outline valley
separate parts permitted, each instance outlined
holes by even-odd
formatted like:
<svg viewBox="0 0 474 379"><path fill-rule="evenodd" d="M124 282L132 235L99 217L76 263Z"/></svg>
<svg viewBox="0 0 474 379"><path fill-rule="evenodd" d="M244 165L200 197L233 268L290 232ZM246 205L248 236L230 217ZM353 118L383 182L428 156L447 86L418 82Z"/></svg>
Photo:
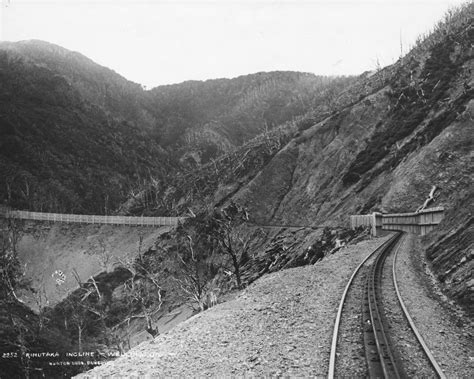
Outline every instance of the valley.
<svg viewBox="0 0 474 379"><path fill-rule="evenodd" d="M0 354L17 354L0 362L0 368L11 377L63 376L166 375L186 376L215 375L327 375L331 332L344 285L362 259L386 240L388 236L372 237L368 228L350 229L350 215L358 214L415 212L430 198L430 207L444 207L444 219L425 236L410 235L404 242L398 270L405 283L400 286L413 310L419 300L427 311L416 313L447 376L468 376L473 367L468 345L473 333L474 159L474 116L473 3L468 3L453 12L392 65L349 77L327 77L291 71L260 72L231 79L192 81L147 90L80 54L43 41L0 42L0 205L19 211L48 212L88 217L173 217L173 225L104 225L16 219L0 211L1 233ZM92 352L94 363L65 367L48 367L48 361L29 360L27 354L45 352ZM358 336L348 335L342 338L357 340ZM115 354L122 356L105 364Z"/></svg>

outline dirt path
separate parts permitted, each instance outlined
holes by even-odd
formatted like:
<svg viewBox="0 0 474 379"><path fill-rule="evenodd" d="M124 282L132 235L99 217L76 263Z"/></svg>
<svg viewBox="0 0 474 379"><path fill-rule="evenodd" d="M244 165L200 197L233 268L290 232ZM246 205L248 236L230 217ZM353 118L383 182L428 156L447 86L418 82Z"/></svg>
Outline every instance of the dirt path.
<svg viewBox="0 0 474 379"><path fill-rule="evenodd" d="M197 376L247 375L254 376L282 375L301 376L325 376L327 372L332 329L338 303L346 282L361 259L383 242L386 238L378 238L349 247L327 258L313 266L300 267L265 276L251 285L234 300L219 305L193 317L152 341L140 345L121 357L78 377L143 376L178 376L182 377Z"/></svg>

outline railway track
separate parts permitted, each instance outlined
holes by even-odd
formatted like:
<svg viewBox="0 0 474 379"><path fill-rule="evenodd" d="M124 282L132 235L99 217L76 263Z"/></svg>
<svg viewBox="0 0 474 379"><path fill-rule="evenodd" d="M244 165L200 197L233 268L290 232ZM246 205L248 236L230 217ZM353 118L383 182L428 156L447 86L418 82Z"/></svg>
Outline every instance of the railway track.
<svg viewBox="0 0 474 379"><path fill-rule="evenodd" d="M364 347L369 377L376 378L397 378L406 377L406 375L395 357L393 348L387 332L387 328L382 306L380 289L381 283L382 269L388 254L392 251L401 237L401 233L396 233L394 238L391 238L385 248L376 255L375 262L371 265L366 280L366 287L364 295L363 307L363 323Z"/></svg>
<svg viewBox="0 0 474 379"><path fill-rule="evenodd" d="M395 273L396 257L405 236L402 232L396 232L376 250L368 255L355 270L347 284L341 299L334 327L329 364L328 378L334 378L336 374L338 350L341 350L341 346L344 342L339 333L343 318L356 317L349 312L359 312L361 320L359 330L352 329L352 333L360 333L359 340L361 345L359 349L364 351L365 363L360 363L366 367L364 376L382 378L402 378L407 376L403 367L398 358L398 353L393 346L390 336L388 324L382 304L381 280L385 261L390 254L394 252L392 272L393 282L399 303L404 315L433 370L439 377L444 379L445 376L417 330L404 304L397 286ZM358 292L351 289L355 281L365 289ZM350 299L349 292L353 296L358 294L362 299ZM358 310L354 310L354 301L359 301ZM347 303L351 303L352 307L346 311L344 310Z"/></svg>

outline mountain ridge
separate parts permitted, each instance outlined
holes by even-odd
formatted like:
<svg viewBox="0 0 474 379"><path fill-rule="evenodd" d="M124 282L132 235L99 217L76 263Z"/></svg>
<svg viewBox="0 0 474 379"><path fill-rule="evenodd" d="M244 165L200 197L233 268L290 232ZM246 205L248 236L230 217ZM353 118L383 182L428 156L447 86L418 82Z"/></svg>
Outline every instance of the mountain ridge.
<svg viewBox="0 0 474 379"><path fill-rule="evenodd" d="M432 205L445 207L447 216L433 235L438 240L423 238L424 249L428 249L434 272L442 281L442 288L472 313L473 288L465 275L474 265L470 251L473 242L467 243L472 233L472 217L465 214L465 210L471 210L474 106L474 66L472 42L474 35L472 27L474 4L466 4L437 25L434 31L420 40L412 50L394 64L369 75L363 74L339 93L334 108L316 109L259 136L215 161L181 174L164 183L156 183L143 189L142 195L175 205L166 212L179 214L190 209L195 213L236 203L246 208L250 220L257 225L277 224L283 225L333 226L348 225L348 215L375 212L413 212L425 202L433 186L437 188ZM141 197L128 201L125 213L147 208ZM450 230L457 230L456 238L448 239ZM464 214L456 219L455 214Z"/></svg>
<svg viewBox="0 0 474 379"><path fill-rule="evenodd" d="M359 241L368 235L347 228L350 214L416 211L436 187L431 205L445 207L445 217L434 231L417 240L417 253L424 258L422 271L431 274L450 302L442 305L453 309L460 305L471 322L474 309L473 260L473 175L474 65L472 44L474 3L452 13L406 55L388 67L353 78L331 80L280 73L244 77L237 80L171 86L158 95L116 110L134 89L111 93L97 105L92 98L108 93L104 88L92 88L90 99L80 89L86 81L78 75L75 86L54 71L15 59L0 49L0 94L0 173L0 187L3 197L28 209L42 203L32 174L57 180L43 194L55 209L71 209L93 200L94 209L130 215L197 215L160 237L151 237L144 246L144 235L130 231L130 258L86 281L46 315L72 339L71 346L87 341L95 345L128 338L130 333L155 335L149 312L172 312L187 263L197 262L191 271L203 274L203 285L230 291L239 270L223 272L232 259L223 255L230 242L215 239L228 236L237 254L232 257L243 265L238 277L244 284L268 280L267 273L302 265L333 261L336 266L347 263L339 254L341 241ZM110 241L123 234L107 228L93 236L77 227L64 225L66 243L77 245L61 260L73 285L75 276L68 262L79 266L87 248L105 263L110 263ZM34 256L41 240L34 235L41 225L36 224L20 238L29 241L27 255L41 261L41 256ZM154 289L146 300L127 291ZM331 282L334 269L324 271L322 282ZM71 204L55 203L62 193ZM118 191L106 207L106 196ZM50 289L57 288L49 271ZM194 301L204 310L203 297ZM15 225L7 225L4 230L14 232ZM70 328L63 320L76 324ZM238 220L230 226L233 215ZM298 224L301 228L284 227Z"/></svg>
<svg viewBox="0 0 474 379"><path fill-rule="evenodd" d="M27 41L18 43L0 43L2 88L0 92L2 111L0 130L2 136L0 194L2 198L16 208L42 211L107 214L115 211L126 199L128 192L134 192L152 178L162 178L184 166L195 166L237 146L260 132L263 125L271 129L281 119L286 120L301 112L303 108L284 104L278 120L268 125L265 120L274 116L270 113L263 117L263 110L286 95L279 93L280 89L292 90L295 96L305 91L300 98L308 102L312 95L304 88L332 82L313 76L298 89L298 78L310 75L284 72L258 74L231 79L213 80L160 87L145 92L140 85L131 82L109 69L99 65L83 55L46 42L38 41ZM252 98L260 101L258 106L244 103L237 111L234 105L245 98L249 83L253 83ZM273 87L259 92L270 80ZM90 192L87 182L95 187Z"/></svg>

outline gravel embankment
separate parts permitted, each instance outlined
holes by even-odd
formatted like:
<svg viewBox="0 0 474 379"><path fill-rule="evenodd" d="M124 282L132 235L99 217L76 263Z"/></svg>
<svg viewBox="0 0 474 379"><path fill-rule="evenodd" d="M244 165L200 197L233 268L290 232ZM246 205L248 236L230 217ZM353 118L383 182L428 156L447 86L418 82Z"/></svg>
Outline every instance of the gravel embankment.
<svg viewBox="0 0 474 379"><path fill-rule="evenodd" d="M407 248L400 251L397 261L397 278L402 297L419 331L446 375L450 377L463 378L472 378L474 371L474 345L473 341L474 333L473 322L456 310L455 306L443 298L430 275L420 246L419 237L412 235L408 235Z"/></svg>
<svg viewBox="0 0 474 379"><path fill-rule="evenodd" d="M163 377L176 376L182 377L235 375L258 376L280 375L301 376L325 376L327 372L333 325L339 302L346 283L355 268L366 255L385 241L386 237L366 241L344 249L314 265L285 270L263 277L252 284L234 300L216 306L191 318L150 342L143 343L118 359L79 376L80 378L135 376Z"/></svg>

